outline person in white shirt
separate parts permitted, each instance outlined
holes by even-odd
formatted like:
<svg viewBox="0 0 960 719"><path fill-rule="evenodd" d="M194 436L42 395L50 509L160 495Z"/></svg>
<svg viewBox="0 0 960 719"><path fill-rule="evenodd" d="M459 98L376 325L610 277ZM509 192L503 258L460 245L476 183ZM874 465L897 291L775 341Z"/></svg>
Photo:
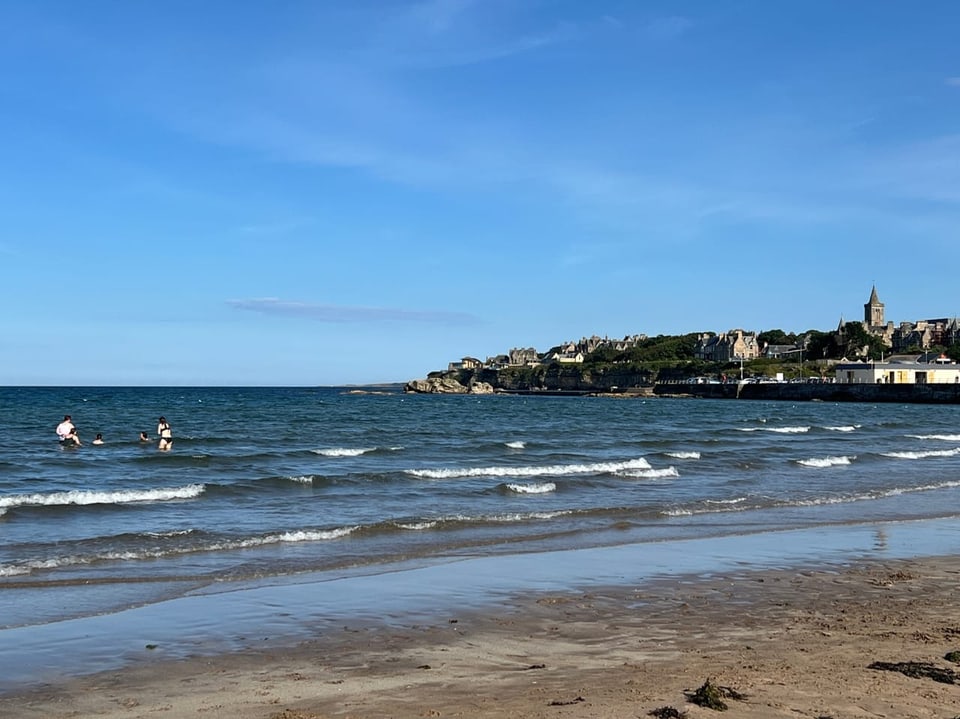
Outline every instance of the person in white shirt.
<svg viewBox="0 0 960 719"><path fill-rule="evenodd" d="M72 422L71 415L65 415L64 420L57 425L56 431L59 441L63 444L74 444L78 446L81 444L75 426Z"/></svg>
<svg viewBox="0 0 960 719"><path fill-rule="evenodd" d="M72 422L70 415L65 415L63 421L57 425L56 431L58 438L62 440L67 438L70 434L74 432L75 428Z"/></svg>

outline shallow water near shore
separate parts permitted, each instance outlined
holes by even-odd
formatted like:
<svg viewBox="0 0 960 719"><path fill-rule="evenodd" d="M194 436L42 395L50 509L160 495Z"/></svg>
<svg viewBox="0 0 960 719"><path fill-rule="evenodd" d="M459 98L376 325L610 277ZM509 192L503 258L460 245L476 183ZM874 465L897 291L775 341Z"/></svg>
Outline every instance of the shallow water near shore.
<svg viewBox="0 0 960 719"><path fill-rule="evenodd" d="M960 407L716 400L438 396L356 393L343 388L0 388L0 680L11 685L117 665L142 658L244 648L257 636L286 641L343 622L469 606L514 593L710 572L727 567L842 561L851 556L955 553L960 486ZM54 439L53 427L68 412L86 440L101 431L108 443L65 450ZM174 447L168 453L136 440L139 430L153 432L160 413L174 426Z"/></svg>
<svg viewBox="0 0 960 719"><path fill-rule="evenodd" d="M960 518L832 527L491 557L457 558L403 563L371 569L313 573L227 587L210 587L199 593L105 615L0 631L0 693L65 681L74 676L120 668L141 662L258 649L274 649L337 633L345 627L433 624L464 613L502 607L518 596L589 591L608 586L636 588L662 580L695 584L698 579L720 576L741 576L754 571L836 567L838 571L850 563L960 554Z"/></svg>

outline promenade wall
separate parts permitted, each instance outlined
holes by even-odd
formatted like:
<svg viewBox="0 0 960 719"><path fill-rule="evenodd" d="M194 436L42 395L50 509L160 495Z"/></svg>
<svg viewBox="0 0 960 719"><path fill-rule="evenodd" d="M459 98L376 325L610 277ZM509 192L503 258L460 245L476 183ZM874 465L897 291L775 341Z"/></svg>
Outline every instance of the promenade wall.
<svg viewBox="0 0 960 719"><path fill-rule="evenodd" d="M659 384L654 387L654 394L660 396L680 395L719 399L811 401L856 402L886 402L944 404L960 403L960 384L865 384L803 383L782 382L778 383L672 384Z"/></svg>

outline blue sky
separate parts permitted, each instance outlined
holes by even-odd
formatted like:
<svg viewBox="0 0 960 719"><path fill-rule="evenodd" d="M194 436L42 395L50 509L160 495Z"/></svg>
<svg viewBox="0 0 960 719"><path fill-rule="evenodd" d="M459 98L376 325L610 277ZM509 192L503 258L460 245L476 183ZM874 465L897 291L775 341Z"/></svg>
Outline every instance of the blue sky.
<svg viewBox="0 0 960 719"><path fill-rule="evenodd" d="M960 314L955 278L960 263L960 58L956 41L960 4L952 2L801 1L690 2L465 0L313 2L160 2L7 0L0 5L0 209L0 384L315 385L409 380L466 355L484 358L520 346L548 347L584 336L835 327L840 318L860 320L873 283L894 322Z"/></svg>

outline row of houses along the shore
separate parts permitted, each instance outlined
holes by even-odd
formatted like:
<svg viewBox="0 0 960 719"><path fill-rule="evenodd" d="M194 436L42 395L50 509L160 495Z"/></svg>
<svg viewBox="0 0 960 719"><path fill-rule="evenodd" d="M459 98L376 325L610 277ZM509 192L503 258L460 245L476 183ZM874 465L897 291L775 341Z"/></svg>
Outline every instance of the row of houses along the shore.
<svg viewBox="0 0 960 719"><path fill-rule="evenodd" d="M934 346L950 346L960 342L960 319L948 317L897 323L885 320L885 304L880 302L875 285L864 308L864 318L860 324L867 334L879 339L892 353L885 361L853 361L843 358L833 366L837 382L856 383L929 383L960 382L960 367L943 356L900 354L909 349L925 350ZM547 362L573 364L582 363L587 355L600 348L609 347L619 351L628 349L648 337L642 333L618 339L595 336L565 343L544 357L531 347L511 349L507 354L489 357L484 361L469 356L448 364L448 370L487 368L498 369L513 366L534 366ZM757 333L734 329L724 333L704 333L699 336L694 351L695 357L704 361L722 363L768 358L802 357L805 346L805 337L800 337L797 344L787 345L761 344ZM849 323L841 319L836 331L842 337Z"/></svg>

